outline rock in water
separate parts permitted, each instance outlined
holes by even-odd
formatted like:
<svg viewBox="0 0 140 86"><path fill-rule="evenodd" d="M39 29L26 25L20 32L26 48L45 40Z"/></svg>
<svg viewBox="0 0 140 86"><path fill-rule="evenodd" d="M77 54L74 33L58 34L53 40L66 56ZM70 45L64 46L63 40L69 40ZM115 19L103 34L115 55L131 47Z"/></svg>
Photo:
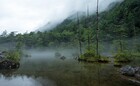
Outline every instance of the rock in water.
<svg viewBox="0 0 140 86"><path fill-rule="evenodd" d="M0 69L15 69L19 68L20 64L18 62L14 62L9 60L5 60L1 62L0 63Z"/></svg>
<svg viewBox="0 0 140 86"><path fill-rule="evenodd" d="M120 70L121 74L128 76L132 76L135 77L135 78L140 80L140 67L136 67L128 66L124 66L126 67L122 67Z"/></svg>
<svg viewBox="0 0 140 86"><path fill-rule="evenodd" d="M60 59L65 60L66 58L67 57L64 56L60 57Z"/></svg>
<svg viewBox="0 0 140 86"><path fill-rule="evenodd" d="M140 86L140 67L139 67L125 66L120 69L121 74L126 75L123 77L126 77L122 79L125 79L132 82L137 86L137 85ZM126 76L131 76L131 78L129 77Z"/></svg>
<svg viewBox="0 0 140 86"><path fill-rule="evenodd" d="M140 74L140 67L135 67L135 69L136 73Z"/></svg>
<svg viewBox="0 0 140 86"><path fill-rule="evenodd" d="M140 80L140 74L135 74L135 78L139 80Z"/></svg>
<svg viewBox="0 0 140 86"><path fill-rule="evenodd" d="M136 69L131 66L124 66L126 67L122 67L120 70L121 74L128 76L134 76L136 72L135 70Z"/></svg>

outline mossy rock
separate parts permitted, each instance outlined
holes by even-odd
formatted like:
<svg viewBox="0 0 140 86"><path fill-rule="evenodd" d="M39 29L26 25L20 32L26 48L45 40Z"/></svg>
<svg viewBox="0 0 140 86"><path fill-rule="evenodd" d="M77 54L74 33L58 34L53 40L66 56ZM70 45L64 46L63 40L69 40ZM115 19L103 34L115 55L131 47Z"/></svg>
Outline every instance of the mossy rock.
<svg viewBox="0 0 140 86"><path fill-rule="evenodd" d="M122 67L122 64L117 62L114 62L114 67L120 67L118 68Z"/></svg>
<svg viewBox="0 0 140 86"><path fill-rule="evenodd" d="M78 61L89 62L97 62L98 60L99 59L92 57L88 57L90 56L86 57L85 55L81 55L78 59ZM87 54L86 53L86 55L87 55Z"/></svg>
<svg viewBox="0 0 140 86"><path fill-rule="evenodd" d="M83 58L78 58L78 61L81 61L86 62L88 60Z"/></svg>
<svg viewBox="0 0 140 86"><path fill-rule="evenodd" d="M106 63L110 62L109 59L109 57L101 56L99 56L98 62L101 63Z"/></svg>
<svg viewBox="0 0 140 86"><path fill-rule="evenodd" d="M84 54L79 57L78 61L83 61L92 63L93 62L106 63L110 62L109 61L109 58L108 57L100 56L101 55L98 56L96 55L94 50L87 50Z"/></svg>
<svg viewBox="0 0 140 86"><path fill-rule="evenodd" d="M101 63L109 63L111 61L107 60L103 60L99 59L98 62Z"/></svg>
<svg viewBox="0 0 140 86"><path fill-rule="evenodd" d="M90 57L92 58L88 58L87 61L88 62L98 62L98 59L94 57Z"/></svg>
<svg viewBox="0 0 140 86"><path fill-rule="evenodd" d="M83 61L93 63L93 62L106 63L110 62L108 57L97 56L91 57L85 57L83 54L79 59L79 61Z"/></svg>

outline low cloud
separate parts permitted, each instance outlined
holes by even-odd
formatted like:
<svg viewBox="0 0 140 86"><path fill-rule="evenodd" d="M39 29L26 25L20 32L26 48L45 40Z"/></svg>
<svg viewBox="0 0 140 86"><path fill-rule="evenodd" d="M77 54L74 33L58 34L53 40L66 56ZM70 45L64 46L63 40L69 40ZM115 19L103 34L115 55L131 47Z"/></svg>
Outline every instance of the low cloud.
<svg viewBox="0 0 140 86"><path fill-rule="evenodd" d="M90 9L90 13L94 13L96 10L96 0L0 0L0 27L1 31L0 33L2 33L2 31L7 30L8 32L15 31L22 33L27 32L25 31L31 32L29 31L34 31L40 27L48 23L59 23L63 21L64 19L77 12L78 11L85 12L87 8L86 7L88 3ZM100 11L104 11L108 7L110 3L115 2L119 2L123 0L99 0L99 9Z"/></svg>

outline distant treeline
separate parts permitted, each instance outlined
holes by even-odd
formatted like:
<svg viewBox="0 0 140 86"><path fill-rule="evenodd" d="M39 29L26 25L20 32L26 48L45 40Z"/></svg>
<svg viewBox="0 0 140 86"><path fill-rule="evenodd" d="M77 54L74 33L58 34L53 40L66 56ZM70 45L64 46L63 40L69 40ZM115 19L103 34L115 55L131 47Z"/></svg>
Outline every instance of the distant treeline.
<svg viewBox="0 0 140 86"><path fill-rule="evenodd" d="M80 17L79 24L78 26L77 23L77 19L68 18L66 19L60 24L54 28L49 31L39 32L41 31L21 34L16 34L16 36L14 32L12 32L9 34L5 31L1 34L0 39L0 43L4 43L13 42L15 43L17 48L26 47L30 48L37 47L55 47L64 46L62 47L69 46L77 46L78 42L78 36L79 30L81 34L82 34L80 38L82 43L87 44L87 40L89 36L90 37L90 41L91 43L95 42L95 37L96 31L95 33L96 27L96 15L94 14L92 15ZM123 39L133 38L139 35L140 33L140 0L124 0L124 2L120 3L112 4L113 6L113 8L107 11L103 12L99 14L99 26L100 32L99 34L100 42L105 41L111 41Z"/></svg>

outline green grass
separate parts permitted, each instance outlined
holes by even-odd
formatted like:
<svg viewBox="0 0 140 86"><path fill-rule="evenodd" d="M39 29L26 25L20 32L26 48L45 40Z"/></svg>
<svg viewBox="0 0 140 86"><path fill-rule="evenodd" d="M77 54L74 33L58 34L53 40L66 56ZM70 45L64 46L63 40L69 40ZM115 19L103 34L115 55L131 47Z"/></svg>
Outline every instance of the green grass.
<svg viewBox="0 0 140 86"><path fill-rule="evenodd" d="M8 51L5 56L7 56L5 58L13 61L18 62L20 61L21 53L20 51Z"/></svg>
<svg viewBox="0 0 140 86"><path fill-rule="evenodd" d="M89 50L91 51L87 51L82 55L80 56L80 60L86 61L89 62L101 62L102 63L109 62L109 58L107 57L101 56L97 56L93 50Z"/></svg>
<svg viewBox="0 0 140 86"><path fill-rule="evenodd" d="M115 62L130 62L134 59L131 57L133 57L131 53L129 52L120 52L118 53L114 56Z"/></svg>

